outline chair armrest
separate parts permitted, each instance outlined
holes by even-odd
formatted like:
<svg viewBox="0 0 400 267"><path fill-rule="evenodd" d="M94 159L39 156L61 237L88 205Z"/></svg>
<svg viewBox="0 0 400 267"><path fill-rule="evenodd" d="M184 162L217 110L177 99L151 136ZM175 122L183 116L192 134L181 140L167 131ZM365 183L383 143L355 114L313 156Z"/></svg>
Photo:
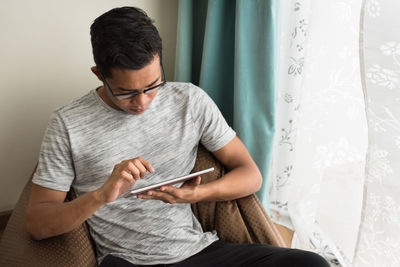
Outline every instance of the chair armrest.
<svg viewBox="0 0 400 267"><path fill-rule="evenodd" d="M192 209L202 226L204 231L216 230L220 239L230 242L237 243L265 243L277 246L286 247L285 242L255 194L246 197L234 200L217 202L201 202L192 204ZM206 183L219 178L224 174L224 169L220 162L209 152L200 144L196 162L193 172L206 168L214 167L215 171L208 174L202 175L202 183Z"/></svg>
<svg viewBox="0 0 400 267"><path fill-rule="evenodd" d="M32 239L26 230L25 226L26 222L26 210L32 184L30 179L24 189L15 207L0 241L0 266L55 266L59 267L66 266L97 266L94 250L90 241L87 226L83 224L69 233L46 239L40 241L36 241Z"/></svg>

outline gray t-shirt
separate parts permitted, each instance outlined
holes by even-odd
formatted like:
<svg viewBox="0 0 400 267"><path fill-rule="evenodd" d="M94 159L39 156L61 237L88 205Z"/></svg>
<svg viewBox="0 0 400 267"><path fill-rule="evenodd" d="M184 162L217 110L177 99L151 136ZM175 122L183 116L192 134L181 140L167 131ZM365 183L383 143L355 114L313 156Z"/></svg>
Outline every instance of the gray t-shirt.
<svg viewBox="0 0 400 267"><path fill-rule="evenodd" d="M167 179L189 173L194 166L199 141L211 152L221 149L234 138L235 133L228 125L215 104L203 90L191 84L168 82L158 93L144 114L135 116L113 109L103 102L95 90L57 110L52 114L42 142L38 168L32 180L35 184L56 190L67 191L73 187L78 196L97 189L108 179L115 165L122 161L140 156L151 163L155 170L154 174L147 173L144 179L140 179L133 187L137 188ZM166 204L161 201L119 197L114 201L103 206L88 219L91 234L96 244L99 263L107 253L123 258L135 264L165 264L179 262L193 255L218 239L215 232L203 232L199 223L192 213L190 204Z"/></svg>

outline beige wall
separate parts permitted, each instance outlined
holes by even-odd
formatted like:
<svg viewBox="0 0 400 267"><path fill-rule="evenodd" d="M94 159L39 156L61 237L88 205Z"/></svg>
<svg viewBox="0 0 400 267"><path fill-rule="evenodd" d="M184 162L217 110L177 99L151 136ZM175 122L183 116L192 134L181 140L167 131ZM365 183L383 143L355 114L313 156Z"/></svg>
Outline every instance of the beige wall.
<svg viewBox="0 0 400 267"><path fill-rule="evenodd" d="M23 187L34 167L38 158L41 140L51 111L58 107L67 103L99 85L99 81L91 74L90 68L93 64L90 42L89 27L95 18L109 9L120 6L131 5L139 7L146 11L155 21L164 43L164 60L167 78L173 79L175 51L178 0L133 0L129 1L113 0L88 0L84 1L72 0L67 1L39 0L34 1L24 0L1 0L0 5L0 165L0 211L8 210L13 208Z"/></svg>

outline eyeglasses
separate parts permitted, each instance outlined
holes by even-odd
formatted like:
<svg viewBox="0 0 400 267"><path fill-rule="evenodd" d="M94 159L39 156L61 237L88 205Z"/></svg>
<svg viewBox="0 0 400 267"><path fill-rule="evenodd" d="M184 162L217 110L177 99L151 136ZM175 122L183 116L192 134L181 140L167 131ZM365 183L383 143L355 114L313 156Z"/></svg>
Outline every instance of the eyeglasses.
<svg viewBox="0 0 400 267"><path fill-rule="evenodd" d="M131 98L132 96L136 96L142 94L148 95L156 92L164 86L167 82L166 82L164 70L162 65L161 64L162 75L162 79L161 83L151 87L142 91L141 91L137 89L130 89L118 88L118 90L126 92L127 93L114 93L110 86L105 78L105 77L101 72L100 74L105 84L110 91L113 96L118 100L125 100Z"/></svg>

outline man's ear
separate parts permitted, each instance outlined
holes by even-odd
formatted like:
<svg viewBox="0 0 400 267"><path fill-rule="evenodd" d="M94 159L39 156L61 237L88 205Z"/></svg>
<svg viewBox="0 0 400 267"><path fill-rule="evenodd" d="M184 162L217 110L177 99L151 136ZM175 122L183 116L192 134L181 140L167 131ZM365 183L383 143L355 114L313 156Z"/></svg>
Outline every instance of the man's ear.
<svg viewBox="0 0 400 267"><path fill-rule="evenodd" d="M101 76L99 71L97 67L96 66L92 66L94 67L91 67L91 72L92 70L93 74L95 74L100 81L103 82L102 76Z"/></svg>

